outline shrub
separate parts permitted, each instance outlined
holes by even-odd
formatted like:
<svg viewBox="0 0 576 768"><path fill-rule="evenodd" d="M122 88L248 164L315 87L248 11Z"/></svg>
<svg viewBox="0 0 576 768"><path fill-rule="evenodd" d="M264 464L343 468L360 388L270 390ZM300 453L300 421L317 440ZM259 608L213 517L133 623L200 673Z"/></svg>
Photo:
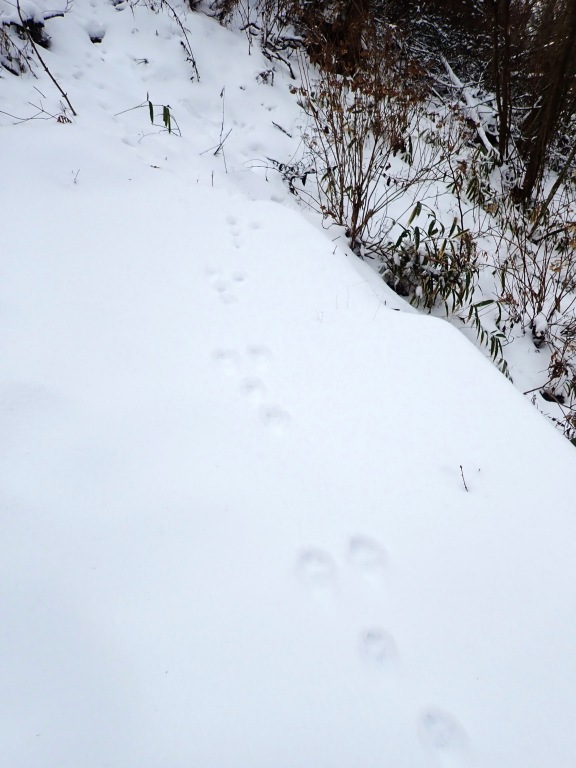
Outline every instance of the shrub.
<svg viewBox="0 0 576 768"><path fill-rule="evenodd" d="M381 226L383 216L391 200L402 195L408 185L421 176L423 169L413 164L411 134L415 115L424 93L420 72L399 55L399 49L389 29L373 37L362 55L361 67L351 76L337 71L337 50L325 48L323 58L324 69L320 69L316 78L312 78L307 63L301 66L302 87L298 91L308 122L302 136L309 156L309 163L314 169L318 183L317 195L301 190L326 218L346 227L350 245L357 252L362 243L375 238ZM392 160L397 157L405 159L404 168L412 167L412 172L402 177L392 172Z"/></svg>

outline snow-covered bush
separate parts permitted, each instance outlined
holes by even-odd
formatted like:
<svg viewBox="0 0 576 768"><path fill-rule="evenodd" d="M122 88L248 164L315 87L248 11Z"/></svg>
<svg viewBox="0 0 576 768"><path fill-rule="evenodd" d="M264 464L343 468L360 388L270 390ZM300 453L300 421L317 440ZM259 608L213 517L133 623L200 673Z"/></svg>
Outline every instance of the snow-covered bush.
<svg viewBox="0 0 576 768"><path fill-rule="evenodd" d="M500 284L501 302L506 309L507 325L511 331L517 325L522 333L530 332L536 348L549 352L547 379L542 388L551 398L571 411L573 419L576 407L576 228L573 218L576 202L566 187L564 199L547 206L543 223L535 227L521 208L509 202L502 202L500 211L502 218L501 225L500 259L496 268Z"/></svg>
<svg viewBox="0 0 576 768"><path fill-rule="evenodd" d="M21 48L11 33L10 26L5 24L0 24L0 65L6 70L14 75L20 75L28 70L27 54L23 46Z"/></svg>
<svg viewBox="0 0 576 768"><path fill-rule="evenodd" d="M296 79L294 70L290 60L292 55L303 43L302 37L295 33L295 28L303 18L303 3L299 0L215 0L211 7L220 22L241 29L246 35L250 48L258 41L264 55L272 62L279 62L286 66L292 79Z"/></svg>
<svg viewBox="0 0 576 768"><path fill-rule="evenodd" d="M56 16L62 16L63 12L43 11L33 3L29 2L23 3L18 2L13 4L3 3L0 7L0 65L12 74L20 75L29 70L32 47L37 45L44 48L50 48L50 38L45 29L45 21Z"/></svg>
<svg viewBox="0 0 576 768"><path fill-rule="evenodd" d="M478 273L476 245L469 231L461 229L455 217L448 230L432 210L428 208L426 220L422 225L419 219L423 207L419 202L415 207L406 226L401 226L402 233L381 255L380 272L390 286L409 297L414 305L423 307L429 310L441 303L445 306L446 314L453 314L472 299Z"/></svg>
<svg viewBox="0 0 576 768"><path fill-rule="evenodd" d="M317 194L306 192L309 201L322 212L324 217L346 227L350 245L357 253L363 244L380 238L384 215L391 201L403 195L408 187L422 180L429 170L413 162L411 135L424 92L419 71L395 49L395 42L391 34L383 33L372 37L362 56L362 65L353 75L343 74L338 68L337 51L325 50L323 64L316 77L312 76L306 61L300 68L302 85L299 91L300 102L309 120L302 134L318 183Z"/></svg>

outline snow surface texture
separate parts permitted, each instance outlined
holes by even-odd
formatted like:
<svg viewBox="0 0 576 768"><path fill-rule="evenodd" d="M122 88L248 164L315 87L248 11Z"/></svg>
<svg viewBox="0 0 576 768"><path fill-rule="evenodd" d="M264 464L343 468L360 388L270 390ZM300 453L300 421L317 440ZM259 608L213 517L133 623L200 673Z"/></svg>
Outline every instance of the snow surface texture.
<svg viewBox="0 0 576 768"><path fill-rule="evenodd" d="M2 119L1 385L0 763L7 768L346 768L466 766L481 768L572 768L576 763L576 639L574 450L467 341L445 322L415 314L337 240L300 212L278 177L264 168L266 157L285 157L293 145L272 120L297 137L299 116L287 72L277 69L273 88L256 79L270 64L246 40L199 13L186 20L202 80L192 82L174 23L145 9L78 0L69 14L46 23L54 45L44 56L80 115L72 124ZM56 114L59 96L38 68L39 81L1 74L1 110L25 117L31 101ZM152 128L146 108L117 114L144 101L148 91L155 104L170 104L183 138ZM219 144L224 104L225 157L204 151ZM99 46L89 41L95 30L104 35Z"/></svg>

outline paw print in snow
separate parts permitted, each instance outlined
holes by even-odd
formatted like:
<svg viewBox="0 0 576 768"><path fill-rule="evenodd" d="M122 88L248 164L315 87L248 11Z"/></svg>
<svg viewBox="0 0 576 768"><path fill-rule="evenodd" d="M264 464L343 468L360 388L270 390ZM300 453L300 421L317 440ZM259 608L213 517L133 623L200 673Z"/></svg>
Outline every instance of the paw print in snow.
<svg viewBox="0 0 576 768"><path fill-rule="evenodd" d="M381 585L385 578L387 563L387 555L383 546L372 537L357 535L348 540L346 550L346 566L340 574L335 559L329 552L316 547L312 547L301 552L296 561L296 573L300 582L314 597L327 596L339 597L338 580L346 581L348 573L352 570L361 576L365 585ZM357 648L359 660L363 663L373 667L390 669L398 660L398 651L396 642L391 632L377 624L373 623L357 633Z"/></svg>
<svg viewBox="0 0 576 768"><path fill-rule="evenodd" d="M267 347L255 344L249 346L243 354L234 349L218 348L213 353L213 359L225 373L238 379L238 390L249 404L257 409L260 422L272 432L278 434L283 433L290 423L291 419L289 413L277 403L269 400L267 396L268 389L265 382L266 376L272 366L274 355Z"/></svg>

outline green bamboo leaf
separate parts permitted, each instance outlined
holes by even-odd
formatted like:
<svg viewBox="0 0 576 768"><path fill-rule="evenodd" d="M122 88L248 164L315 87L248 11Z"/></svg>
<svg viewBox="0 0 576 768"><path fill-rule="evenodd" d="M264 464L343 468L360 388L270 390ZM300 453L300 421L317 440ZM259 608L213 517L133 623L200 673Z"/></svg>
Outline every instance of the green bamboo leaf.
<svg viewBox="0 0 576 768"><path fill-rule="evenodd" d="M404 230L401 234L397 240L395 244L395 248L398 248L402 243L405 237L409 235L408 230Z"/></svg>
<svg viewBox="0 0 576 768"><path fill-rule="evenodd" d="M407 226L411 226L410 225L420 214L422 206L420 201L418 201L412 212L408 221Z"/></svg>
<svg viewBox="0 0 576 768"><path fill-rule="evenodd" d="M170 110L169 106L164 106L163 109L163 121L165 126L168 130L169 133L171 133L171 119Z"/></svg>

